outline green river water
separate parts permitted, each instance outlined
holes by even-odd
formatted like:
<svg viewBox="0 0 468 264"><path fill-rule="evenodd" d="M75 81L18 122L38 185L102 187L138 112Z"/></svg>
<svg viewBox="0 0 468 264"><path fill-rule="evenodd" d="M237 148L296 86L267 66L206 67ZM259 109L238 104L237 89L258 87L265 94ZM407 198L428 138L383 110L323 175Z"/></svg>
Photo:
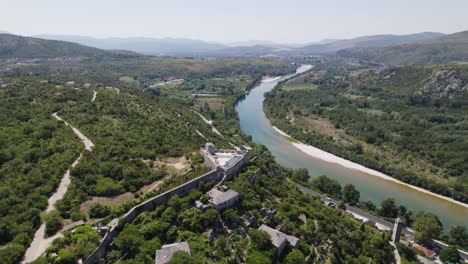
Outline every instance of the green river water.
<svg viewBox="0 0 468 264"><path fill-rule="evenodd" d="M261 83L256 87L242 100L237 103L236 108L239 115L241 129L248 135L252 136L254 142L265 145L272 153L280 164L286 167L293 168L307 168L311 176L314 177L321 175L326 175L337 180L343 185L349 183L354 184L360 192L362 200L370 200L378 206L386 198L391 197L395 198L396 202L406 206L415 212L422 211L427 211L437 214L446 229L452 225L463 225L468 227L468 208L434 196L416 190L401 184L387 180L355 170L343 167L339 165L314 158L304 153L292 145L290 141L275 131L271 126L263 111L264 94L272 90L279 81L290 76L289 75L275 81ZM309 68L303 66L297 69L297 73L303 72Z"/></svg>

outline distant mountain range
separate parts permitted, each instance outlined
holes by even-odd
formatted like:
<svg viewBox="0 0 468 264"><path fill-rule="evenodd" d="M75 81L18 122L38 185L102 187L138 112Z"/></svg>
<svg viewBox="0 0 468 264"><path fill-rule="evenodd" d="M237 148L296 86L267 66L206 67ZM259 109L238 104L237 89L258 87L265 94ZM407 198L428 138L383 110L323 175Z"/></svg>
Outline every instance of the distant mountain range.
<svg viewBox="0 0 468 264"><path fill-rule="evenodd" d="M444 35L440 33L426 32L417 34L403 35L382 35L368 36L344 40L328 39L317 43L303 44L287 44L268 41L254 40L224 44L199 40L179 38L96 38L83 36L61 35L40 35L34 36L40 38L73 42L102 49L109 49L128 50L148 55L185 56L211 56L215 57L236 56L277 56L294 54L297 55L315 55L333 53L339 50L357 47L373 47L384 46L407 43L424 40L435 39Z"/></svg>
<svg viewBox="0 0 468 264"><path fill-rule="evenodd" d="M418 41L436 39L445 35L441 33L429 32L424 32L422 33L413 34L405 35L376 35L359 37L351 39L339 40L333 40L323 44L314 44L305 46L299 49L299 52L305 54L323 54L336 52L340 50L359 47L360 48L375 47L379 47L393 45L403 44Z"/></svg>
<svg viewBox="0 0 468 264"><path fill-rule="evenodd" d="M442 36L437 38L415 41L408 43L404 43L397 45L392 45L368 47L355 47L338 51L339 56L347 58L356 58L376 62L396 65L407 64L416 64L439 63L458 61L468 61L468 31L461 32Z"/></svg>
<svg viewBox="0 0 468 264"><path fill-rule="evenodd" d="M177 38L165 38L161 39L149 38L111 38L101 39L89 37L77 36L39 35L42 38L32 37L25 37L9 34L0 34L0 58L36 58L69 57L124 56L137 56L141 54L163 56L196 57L244 57L273 56L279 57L287 56L336 55L343 58L354 58L374 62L390 64L433 63L453 61L468 61L468 31L447 35L440 33L428 32L406 35L381 35L367 36L343 40L328 39L321 42L304 45L294 44L283 44L261 41L251 41L223 44L197 40Z"/></svg>
<svg viewBox="0 0 468 264"><path fill-rule="evenodd" d="M36 35L35 37L46 39L68 41L102 49L107 49L128 50L147 55L151 55L182 56L196 56L196 55L209 53L216 50L227 48L228 46L222 44L198 40L179 38L146 38L142 37L130 38L97 38L84 36L62 35Z"/></svg>

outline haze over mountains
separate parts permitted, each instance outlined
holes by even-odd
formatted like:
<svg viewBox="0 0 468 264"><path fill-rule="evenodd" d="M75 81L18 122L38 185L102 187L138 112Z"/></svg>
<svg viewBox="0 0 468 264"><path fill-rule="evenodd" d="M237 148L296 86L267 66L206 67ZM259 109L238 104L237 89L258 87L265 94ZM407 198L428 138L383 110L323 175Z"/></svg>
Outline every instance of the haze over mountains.
<svg viewBox="0 0 468 264"><path fill-rule="evenodd" d="M456 61L468 61L468 31L460 32L443 36L438 38L428 39L424 41L418 41L397 45L393 45L380 47L376 46L364 48L365 47L355 47L350 49L346 49L338 51L338 55L342 57L357 58L375 62L390 64L413 64L436 63L442 63Z"/></svg>
<svg viewBox="0 0 468 264"><path fill-rule="evenodd" d="M279 55L290 52L309 55L324 54L335 52L344 49L358 47L385 46L432 39L445 35L443 33L425 32L423 33L404 35L383 35L367 36L343 40L328 39L317 43L304 44L294 43L277 43L269 41L254 40L237 42L226 44L181 38L146 38L142 37L132 38L97 38L84 36L62 35L40 35L34 36L39 38L57 40L68 41L102 49L109 49L128 50L148 55L187 56L254 56Z"/></svg>
<svg viewBox="0 0 468 264"><path fill-rule="evenodd" d="M283 44L265 41L249 41L225 44L197 40L178 38L108 38L102 39L80 36L41 35L41 38L25 37L9 34L0 34L0 58L42 58L65 57L87 57L125 55L134 56L140 54L158 56L193 57L250 57L273 56L279 57L290 56L327 56L331 55L343 58L353 58L371 62L391 64L437 63L455 61L468 61L468 31L445 35L441 33L427 32L405 35L382 35L366 36L343 40L325 40L319 43L305 44Z"/></svg>

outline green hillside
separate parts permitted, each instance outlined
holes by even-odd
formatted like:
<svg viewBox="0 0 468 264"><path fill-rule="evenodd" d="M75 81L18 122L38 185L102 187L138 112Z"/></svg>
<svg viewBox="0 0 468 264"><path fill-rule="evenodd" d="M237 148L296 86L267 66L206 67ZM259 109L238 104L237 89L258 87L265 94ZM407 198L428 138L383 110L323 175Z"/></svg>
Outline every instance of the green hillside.
<svg viewBox="0 0 468 264"><path fill-rule="evenodd" d="M455 62L468 61L468 30L454 34L448 35L432 40L421 41L416 43L396 45L381 47L364 47L347 49L339 51L338 55L345 58L356 58L368 61L395 65L436 63Z"/></svg>
<svg viewBox="0 0 468 264"><path fill-rule="evenodd" d="M50 58L65 57L69 58L84 57L92 57L99 56L110 55L113 53L74 43L62 41L48 40L38 38L26 37L9 34L0 34L0 58L18 58L22 59L31 58Z"/></svg>

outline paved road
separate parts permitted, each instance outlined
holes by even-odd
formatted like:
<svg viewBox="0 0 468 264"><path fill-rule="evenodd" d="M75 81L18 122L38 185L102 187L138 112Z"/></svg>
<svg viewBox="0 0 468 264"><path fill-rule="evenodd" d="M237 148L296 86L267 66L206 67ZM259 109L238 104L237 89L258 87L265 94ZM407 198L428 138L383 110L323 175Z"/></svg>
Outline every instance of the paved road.
<svg viewBox="0 0 468 264"><path fill-rule="evenodd" d="M352 206L346 205L346 211L353 214L355 217L363 219L363 218L368 219L385 228L392 231L394 224L390 222L372 215ZM330 200L338 204L339 201L329 198L325 195L319 193L309 189L301 185L296 183L299 189L303 191L312 195L319 196L322 201ZM402 228L402 232L405 236L409 238L413 237L414 233L410 228ZM468 261L468 252L463 251L459 250L459 254L463 260ZM448 245L442 242L437 240L433 240L434 243L440 247L443 248L447 247Z"/></svg>
<svg viewBox="0 0 468 264"><path fill-rule="evenodd" d="M45 238L45 223L42 223L40 227L36 232L34 236L33 240L30 245L26 252L22 263L28 263L33 261L43 254L51 243L55 239L62 236L61 231L51 237ZM55 203L59 200L63 198L67 190L68 186L71 182L70 173L70 169L68 169L62 178L56 191L53 195L49 197L48 202L48 206L46 212L54 210ZM80 139L83 143L85 147L85 150L91 151L94 145L90 139L85 136L77 129L70 125L66 122L54 112L53 117L60 121L63 121L66 125L71 127L74 132ZM72 168L76 166L82 157L81 153L80 156L73 162L71 166Z"/></svg>

